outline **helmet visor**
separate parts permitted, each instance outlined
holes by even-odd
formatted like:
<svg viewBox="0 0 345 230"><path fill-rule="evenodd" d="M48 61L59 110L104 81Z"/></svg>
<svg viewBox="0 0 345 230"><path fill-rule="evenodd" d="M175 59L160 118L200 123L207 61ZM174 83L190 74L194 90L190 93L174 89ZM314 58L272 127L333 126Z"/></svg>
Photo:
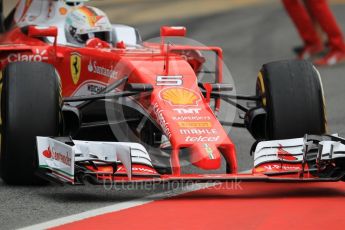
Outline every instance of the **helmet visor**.
<svg viewBox="0 0 345 230"><path fill-rule="evenodd" d="M96 32L94 33L94 37L98 38L109 43L111 43L111 33L108 31L104 31L102 32Z"/></svg>
<svg viewBox="0 0 345 230"><path fill-rule="evenodd" d="M82 34L77 34L75 35L75 39L80 43L84 44L90 39L94 38L98 38L109 43L111 43L111 33L108 31L101 31L103 32L98 32Z"/></svg>

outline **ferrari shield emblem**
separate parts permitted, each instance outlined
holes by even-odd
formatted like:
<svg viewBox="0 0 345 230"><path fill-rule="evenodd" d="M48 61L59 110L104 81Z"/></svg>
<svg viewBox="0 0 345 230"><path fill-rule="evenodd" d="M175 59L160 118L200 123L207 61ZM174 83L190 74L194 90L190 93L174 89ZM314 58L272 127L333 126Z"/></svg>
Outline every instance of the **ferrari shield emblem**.
<svg viewBox="0 0 345 230"><path fill-rule="evenodd" d="M70 67L72 79L74 84L77 84L79 80L81 71L81 57L79 53L72 53L70 59Z"/></svg>

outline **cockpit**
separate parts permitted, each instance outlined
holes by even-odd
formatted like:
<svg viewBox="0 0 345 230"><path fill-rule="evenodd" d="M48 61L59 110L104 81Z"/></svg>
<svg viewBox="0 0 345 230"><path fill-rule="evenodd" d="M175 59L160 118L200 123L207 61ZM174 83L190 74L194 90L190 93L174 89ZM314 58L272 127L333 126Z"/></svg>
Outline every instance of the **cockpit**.
<svg viewBox="0 0 345 230"><path fill-rule="evenodd" d="M33 25L45 27L56 26L58 30L57 44L81 47L85 45L87 41L93 38L97 38L108 43L112 46L121 41L128 47L141 45L142 41L138 31L134 28L129 26L117 24L111 24L107 17L107 15L97 8L86 6L87 0L19 0L18 4L2 22L4 31L9 30L15 26L22 27ZM48 38L49 42L53 42L53 38Z"/></svg>

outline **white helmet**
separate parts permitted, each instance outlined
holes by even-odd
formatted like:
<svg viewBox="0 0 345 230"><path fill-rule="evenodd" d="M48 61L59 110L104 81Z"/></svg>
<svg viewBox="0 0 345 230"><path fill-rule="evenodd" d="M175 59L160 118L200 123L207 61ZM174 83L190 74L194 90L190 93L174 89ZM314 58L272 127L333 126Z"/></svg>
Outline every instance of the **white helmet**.
<svg viewBox="0 0 345 230"><path fill-rule="evenodd" d="M88 39L94 38L98 38L102 40L111 43L111 37L112 27L110 22L106 14L102 11L96 8L88 6L82 6L77 8L68 14L65 25L65 30L67 42L72 43L78 45L84 45Z"/></svg>

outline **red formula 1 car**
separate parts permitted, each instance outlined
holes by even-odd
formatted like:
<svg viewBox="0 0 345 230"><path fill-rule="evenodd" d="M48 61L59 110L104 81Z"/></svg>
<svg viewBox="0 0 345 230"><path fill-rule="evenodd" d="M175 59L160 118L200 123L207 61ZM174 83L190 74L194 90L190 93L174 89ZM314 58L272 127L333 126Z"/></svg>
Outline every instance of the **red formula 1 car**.
<svg viewBox="0 0 345 230"><path fill-rule="evenodd" d="M337 181L343 179L345 172L345 140L339 137L326 135L326 120L322 85L318 71L310 63L303 61L279 61L263 65L257 80L256 92L254 96L231 94L232 86L223 82L222 48L171 44L168 37L185 36L187 30L183 27L161 27L161 43L143 43L136 29L122 25L112 25L112 39L110 43L93 37L80 47L66 42L64 26L66 15L76 7L80 7L84 3L59 1L22 0L3 23L4 31L0 39L1 97L1 177L9 184L35 184L49 180L57 183L80 184L87 182L94 184L110 183L191 182L246 180L253 181ZM222 125L229 125L247 128L253 137L258 140L253 146L254 168L251 174L238 174L235 146ZM217 119L222 101L243 111L243 122L221 121ZM181 158L186 159L185 155L192 166L201 169L206 173L188 174L181 170ZM204 65L208 61L204 53L216 53L214 71L205 70ZM208 170L220 169L223 160L226 166L223 174L207 174ZM206 80L201 76L206 73L213 77ZM246 106L236 101L252 102ZM35 11L37 4L41 7L39 11ZM306 133L313 134L300 138Z"/></svg>

